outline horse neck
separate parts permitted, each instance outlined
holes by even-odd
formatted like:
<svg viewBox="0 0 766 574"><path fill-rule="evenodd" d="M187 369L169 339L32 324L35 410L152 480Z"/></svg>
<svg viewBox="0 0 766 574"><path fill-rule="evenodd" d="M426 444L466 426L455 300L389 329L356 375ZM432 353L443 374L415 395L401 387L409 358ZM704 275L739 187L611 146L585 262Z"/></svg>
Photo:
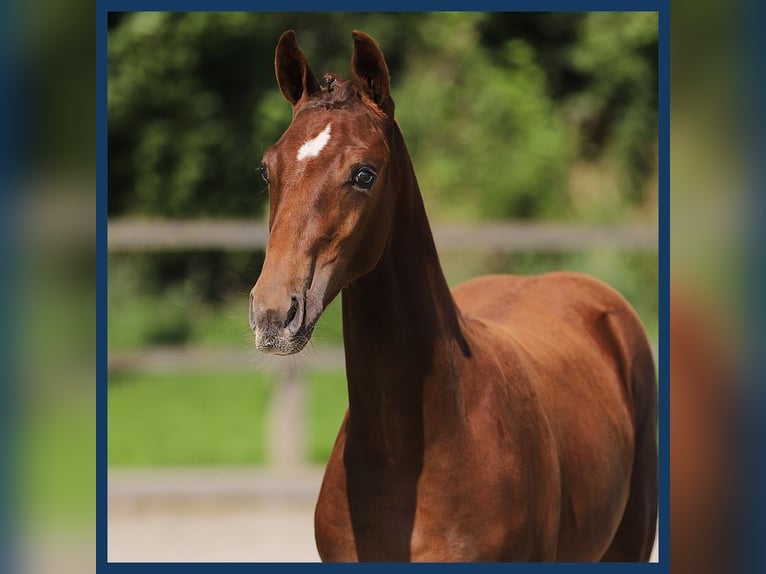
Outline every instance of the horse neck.
<svg viewBox="0 0 766 574"><path fill-rule="evenodd" d="M347 286L342 293L343 319L349 398L349 438L359 441L367 455L380 456L391 463L401 462L422 453L423 421L429 410L423 402L434 396L445 396L440 390L428 388L429 383L449 381L454 374L454 356L457 347L467 352L460 330L458 312L441 268L420 192L403 140L397 128L393 147L401 154L393 184L399 186L391 234L380 260L371 271Z"/></svg>

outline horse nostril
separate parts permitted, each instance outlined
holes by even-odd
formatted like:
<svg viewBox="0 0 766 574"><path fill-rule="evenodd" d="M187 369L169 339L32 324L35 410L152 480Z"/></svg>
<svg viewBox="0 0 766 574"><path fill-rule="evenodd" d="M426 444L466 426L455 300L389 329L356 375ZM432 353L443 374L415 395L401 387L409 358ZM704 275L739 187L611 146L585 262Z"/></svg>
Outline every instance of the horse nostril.
<svg viewBox="0 0 766 574"><path fill-rule="evenodd" d="M298 300L294 295L291 299L291 306L287 314L286 320L284 326L285 328L289 326L295 318L298 311Z"/></svg>

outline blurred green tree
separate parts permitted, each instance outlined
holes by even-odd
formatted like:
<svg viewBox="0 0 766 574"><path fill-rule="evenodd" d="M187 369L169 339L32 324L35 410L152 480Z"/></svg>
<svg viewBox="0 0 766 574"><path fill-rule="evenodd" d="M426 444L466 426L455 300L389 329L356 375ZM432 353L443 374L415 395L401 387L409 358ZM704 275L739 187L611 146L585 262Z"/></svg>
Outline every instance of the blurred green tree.
<svg viewBox="0 0 766 574"><path fill-rule="evenodd" d="M624 203L641 202L656 154L657 20L654 13L527 14L465 13L376 14L168 13L131 13L113 21L109 38L109 208L111 214L140 213L168 216L254 215L261 212L263 186L255 172L262 150L276 140L290 121L290 109L275 87L272 52L280 32L293 27L317 74L330 70L346 73L350 51L349 30L360 27L372 34L384 49L391 69L398 112L425 195L436 213L455 217L534 218L565 214L568 200L568 169L577 159L607 161L619 175L613 182Z"/></svg>
<svg viewBox="0 0 766 574"><path fill-rule="evenodd" d="M657 129L657 18L655 13L345 13L144 12L112 14L109 24L108 54L109 214L171 217L214 216L261 217L266 200L265 187L256 171L263 150L277 140L289 123L292 112L276 87L273 68L274 47L281 32L292 27L318 76L329 70L347 76L351 49L350 30L363 29L379 41L390 67L397 112L430 213L434 219L573 218L616 221L629 216L655 217L647 191L656 179ZM183 290L214 302L222 300L225 289L239 296L257 276L261 255L211 253L171 254L135 268L145 279L145 288L157 291L194 277L194 285ZM221 271L234 265L242 283L220 280Z"/></svg>

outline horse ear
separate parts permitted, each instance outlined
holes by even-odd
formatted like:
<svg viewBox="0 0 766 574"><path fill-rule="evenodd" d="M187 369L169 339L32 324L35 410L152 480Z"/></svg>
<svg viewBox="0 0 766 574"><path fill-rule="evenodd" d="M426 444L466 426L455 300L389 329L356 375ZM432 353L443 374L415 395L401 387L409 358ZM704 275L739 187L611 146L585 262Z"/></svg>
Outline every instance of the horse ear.
<svg viewBox="0 0 766 574"><path fill-rule="evenodd" d="M390 96L390 78L388 68L382 52L376 42L369 35L356 30L351 33L354 43L354 50L351 61L351 69L357 81L363 88L367 94L378 106L384 113L393 118L394 104Z"/></svg>
<svg viewBox="0 0 766 574"><path fill-rule="evenodd" d="M294 30L288 30L283 33L279 39L276 49L275 58L275 69L278 85L284 97L294 105L304 96L309 96L320 90L320 85L314 73L310 68L307 60L297 44Z"/></svg>

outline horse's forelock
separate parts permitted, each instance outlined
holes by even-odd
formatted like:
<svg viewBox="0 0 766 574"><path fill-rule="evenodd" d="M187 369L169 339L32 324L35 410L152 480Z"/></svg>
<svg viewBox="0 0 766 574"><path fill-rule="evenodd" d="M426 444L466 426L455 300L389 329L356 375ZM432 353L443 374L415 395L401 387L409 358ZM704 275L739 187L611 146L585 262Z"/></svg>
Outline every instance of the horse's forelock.
<svg viewBox="0 0 766 574"><path fill-rule="evenodd" d="M342 79L332 74L327 74L325 78L331 78L331 80L303 104L304 109L320 108L327 109L338 109L349 108L360 103L371 109L377 115L382 117L386 115L379 108L368 96L360 85L353 80Z"/></svg>

